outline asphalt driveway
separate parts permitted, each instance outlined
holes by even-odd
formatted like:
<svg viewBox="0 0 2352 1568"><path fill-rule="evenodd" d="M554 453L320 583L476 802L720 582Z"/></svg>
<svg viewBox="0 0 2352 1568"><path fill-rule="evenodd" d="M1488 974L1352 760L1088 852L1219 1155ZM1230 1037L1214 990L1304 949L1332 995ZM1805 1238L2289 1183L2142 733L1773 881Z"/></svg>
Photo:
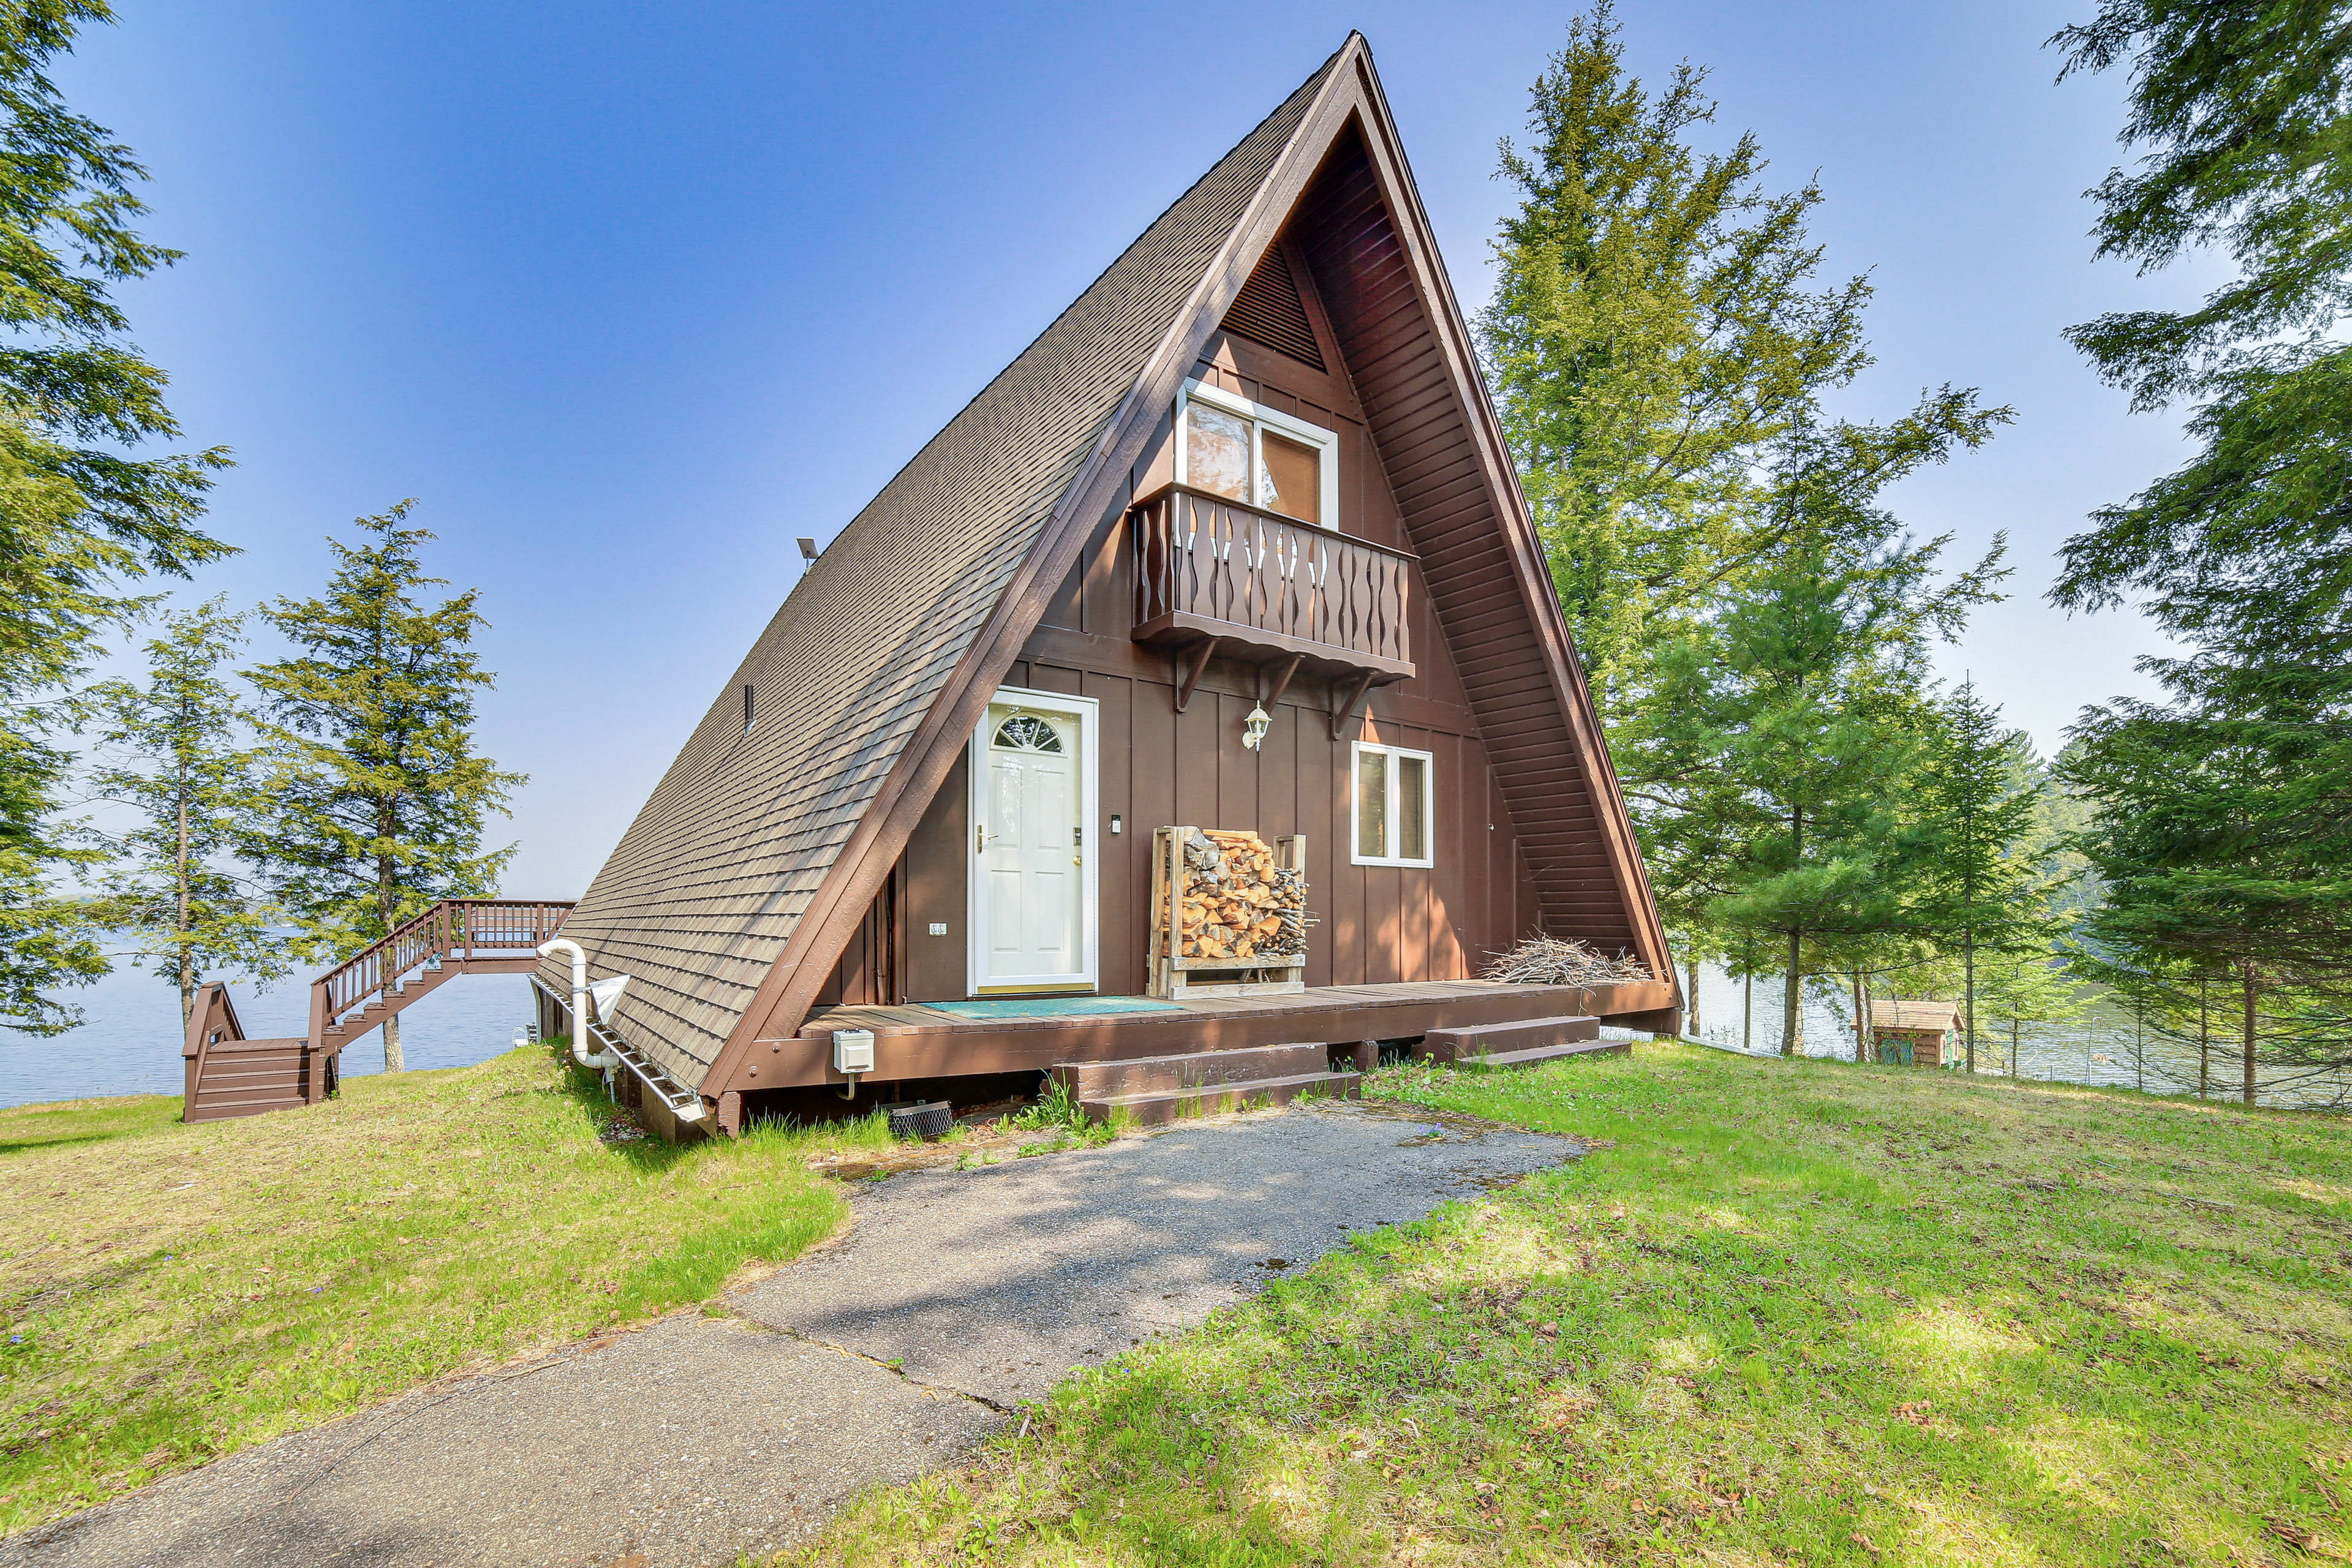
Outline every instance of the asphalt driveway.
<svg viewBox="0 0 2352 1568"><path fill-rule="evenodd" d="M1068 1369L1202 1321L1211 1310L1345 1243L1352 1231L1418 1219L1439 1205L1573 1158L1572 1142L1501 1129L1402 1120L1377 1108L1321 1104L1193 1122L1105 1146L961 1171L933 1169L858 1184L846 1238L728 1297L731 1317L687 1313L520 1366L441 1383L349 1419L278 1439L0 1544L0 1565L49 1568L452 1568L463 1564L719 1564L805 1540L856 1492L959 1461L1023 1402L1041 1397Z"/></svg>

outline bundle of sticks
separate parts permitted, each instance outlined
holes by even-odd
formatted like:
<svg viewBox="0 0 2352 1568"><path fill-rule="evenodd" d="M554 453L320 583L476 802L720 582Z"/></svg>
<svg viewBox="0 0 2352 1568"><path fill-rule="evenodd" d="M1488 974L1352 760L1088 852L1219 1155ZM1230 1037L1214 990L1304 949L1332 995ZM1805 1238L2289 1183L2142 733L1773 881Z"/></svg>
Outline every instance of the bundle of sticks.
<svg viewBox="0 0 2352 1568"><path fill-rule="evenodd" d="M1527 939L1510 950L1496 956L1484 976L1492 981L1572 985L1591 985L1649 981L1654 978L1640 961L1622 952L1610 958L1580 942L1539 936Z"/></svg>
<svg viewBox="0 0 2352 1568"><path fill-rule="evenodd" d="M1181 931L1180 957L1280 962L1304 956L1307 921L1303 871L1277 865L1274 850L1255 832L1194 830L1181 846L1183 876L1179 896Z"/></svg>

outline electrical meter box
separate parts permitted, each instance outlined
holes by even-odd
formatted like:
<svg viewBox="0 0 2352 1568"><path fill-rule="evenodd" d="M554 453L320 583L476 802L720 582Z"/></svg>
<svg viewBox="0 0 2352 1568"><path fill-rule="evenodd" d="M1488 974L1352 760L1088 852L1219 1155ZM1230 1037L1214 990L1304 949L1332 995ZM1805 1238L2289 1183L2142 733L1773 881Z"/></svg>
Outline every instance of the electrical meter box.
<svg viewBox="0 0 2352 1568"><path fill-rule="evenodd" d="M871 1030L833 1030L835 1071L845 1075L872 1073L875 1069L875 1037Z"/></svg>

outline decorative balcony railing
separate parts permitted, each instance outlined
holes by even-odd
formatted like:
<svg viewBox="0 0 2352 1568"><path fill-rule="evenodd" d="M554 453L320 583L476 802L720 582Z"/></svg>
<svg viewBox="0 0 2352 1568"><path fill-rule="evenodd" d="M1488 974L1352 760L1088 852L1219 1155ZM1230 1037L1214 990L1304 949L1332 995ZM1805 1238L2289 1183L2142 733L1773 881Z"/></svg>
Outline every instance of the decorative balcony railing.
<svg viewBox="0 0 2352 1568"><path fill-rule="evenodd" d="M1219 654L1274 660L1297 658L1328 673L1353 672L1377 682L1410 678L1413 673L1407 616L1412 554L1174 484L1144 497L1132 512L1139 596L1135 640L1178 646L1216 637Z"/></svg>

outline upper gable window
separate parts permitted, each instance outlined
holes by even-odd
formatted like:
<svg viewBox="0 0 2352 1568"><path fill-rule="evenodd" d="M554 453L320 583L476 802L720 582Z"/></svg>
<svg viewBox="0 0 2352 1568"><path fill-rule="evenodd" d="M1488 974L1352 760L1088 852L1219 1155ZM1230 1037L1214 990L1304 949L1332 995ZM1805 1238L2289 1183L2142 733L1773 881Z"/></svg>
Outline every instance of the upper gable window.
<svg viewBox="0 0 2352 1568"><path fill-rule="evenodd" d="M1178 406L1177 482L1313 524L1338 527L1337 437L1333 432L1198 381L1187 383Z"/></svg>

